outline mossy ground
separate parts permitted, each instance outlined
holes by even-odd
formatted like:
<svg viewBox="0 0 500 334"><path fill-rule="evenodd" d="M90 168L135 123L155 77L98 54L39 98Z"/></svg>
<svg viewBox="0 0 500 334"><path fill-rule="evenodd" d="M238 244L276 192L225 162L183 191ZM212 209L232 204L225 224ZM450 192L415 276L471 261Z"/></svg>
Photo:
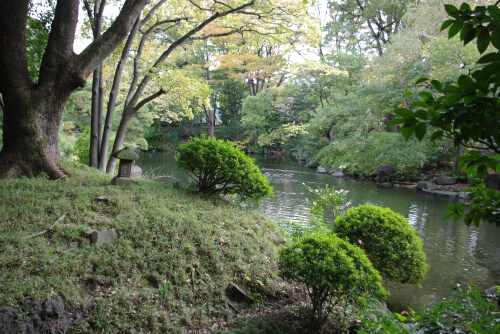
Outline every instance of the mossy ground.
<svg viewBox="0 0 500 334"><path fill-rule="evenodd" d="M230 282L236 284L256 301L272 296L277 299L290 295L290 287L277 277L277 250L288 239L275 225L259 214L250 212L220 200L201 197L151 181L138 180L137 184L127 187L118 187L110 184L110 176L74 163L64 162L63 167L71 174L71 178L52 181L42 176L36 178L6 179L0 183L0 307L16 305L16 301L26 298L43 299L59 294L64 296L69 311L80 314L81 319L70 327L73 333L199 332L229 320L234 312L229 306L227 288ZM92 230L103 230L115 228L119 235L119 240L97 246L74 246ZM62 215L67 215L48 232L38 237L22 238L47 229ZM93 199L97 196L106 196L109 202L98 202ZM249 303L236 304L240 308Z"/></svg>

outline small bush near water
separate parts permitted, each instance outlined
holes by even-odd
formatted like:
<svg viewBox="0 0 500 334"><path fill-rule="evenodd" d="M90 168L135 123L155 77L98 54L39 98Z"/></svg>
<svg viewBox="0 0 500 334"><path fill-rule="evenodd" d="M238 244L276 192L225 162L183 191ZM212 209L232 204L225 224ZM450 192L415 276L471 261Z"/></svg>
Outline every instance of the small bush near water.
<svg viewBox="0 0 500 334"><path fill-rule="evenodd" d="M72 333L197 333L218 323L224 322L233 312L227 302L226 287L233 282L250 295L255 294L280 296L287 288L276 276L278 247L287 240L273 224L261 216L215 199L206 200L158 183L138 180L138 184L125 188L110 185L111 176L77 164L64 162L63 167L71 174L71 178L54 181L48 180L42 175L33 179L4 179L0 184L0 307L13 306L21 299L30 298L37 300L63 295L67 308L71 313L80 315L80 320L71 326ZM98 246L86 246L82 242L90 230L103 230L115 228L120 236L118 240ZM45 234L29 238L24 238L46 229L65 213L66 217ZM94 196L107 196L108 203L95 201ZM232 302L240 309L244 306Z"/></svg>
<svg viewBox="0 0 500 334"><path fill-rule="evenodd" d="M281 250L279 266L281 276L304 284L307 288L312 306L310 319L312 328L316 330L320 328L334 308L341 307L344 313L348 307L355 305L363 305L370 297L384 298L386 293L381 284L381 277L372 265L362 250L331 234L316 233L307 235ZM335 313L336 318L339 322L339 329L345 328L345 314Z"/></svg>
<svg viewBox="0 0 500 334"><path fill-rule="evenodd" d="M426 262L426 257L422 249L423 244L416 230L408 223L407 219L389 209L367 204L348 209L344 215L339 217L332 226L332 232L341 238L346 238L353 244L358 246L365 251L376 269L380 272L385 281L393 282L401 285L406 284L419 287L419 281L423 280L429 266Z"/></svg>
<svg viewBox="0 0 500 334"><path fill-rule="evenodd" d="M239 195L242 199L259 200L266 196L273 196L273 190L268 181L250 157L245 156L245 154L235 147L229 141L217 140L214 138L201 137L203 138L193 138L180 148L179 153L176 158L179 168L183 169L189 172L191 177L195 182L196 191L205 194L215 195L219 194L226 195Z"/></svg>

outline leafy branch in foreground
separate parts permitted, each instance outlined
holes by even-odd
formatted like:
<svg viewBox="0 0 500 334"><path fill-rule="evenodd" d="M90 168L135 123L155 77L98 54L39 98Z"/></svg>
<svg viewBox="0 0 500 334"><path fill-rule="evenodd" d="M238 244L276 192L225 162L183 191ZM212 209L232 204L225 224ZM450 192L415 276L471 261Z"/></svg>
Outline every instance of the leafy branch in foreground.
<svg viewBox="0 0 500 334"><path fill-rule="evenodd" d="M421 314L417 315L410 309L409 316L404 316L395 312L392 317L381 317L376 321L372 321L368 318L363 319L363 329L357 333L363 334L390 333L418 333L422 330L426 333L465 333L484 334L500 333L500 320L498 308L491 300L492 296L482 297L479 291L475 287L471 285L464 291L458 286L456 290L459 296L459 301L451 301L443 302L432 309L420 308Z"/></svg>
<svg viewBox="0 0 500 334"><path fill-rule="evenodd" d="M427 83L433 92L426 91L419 93L420 99L412 104L410 108L398 108L394 112L398 117L388 124L389 127L402 123L402 136L407 140L414 134L421 141L431 127L437 130L431 134L431 141L443 137L452 139L456 145L463 145L470 148L487 149L495 153L493 157L483 156L477 151L470 152L459 159L459 168L464 169L473 179L475 184L465 191L469 192L470 203L445 207L449 212L444 218L452 216L456 221L463 216L465 223L479 225L481 221L486 221L500 226L500 194L494 191L486 192L483 181L489 168L495 172L500 171L500 25L500 9L496 6L478 6L473 9L466 2L458 8L448 3L444 8L451 18L442 24L441 30L449 28L447 37L451 38L458 34L465 45L476 39L478 52L482 54L489 49L495 50L484 55L476 62L481 67L468 75L460 75L455 84L443 85L439 80L419 79L415 84Z"/></svg>

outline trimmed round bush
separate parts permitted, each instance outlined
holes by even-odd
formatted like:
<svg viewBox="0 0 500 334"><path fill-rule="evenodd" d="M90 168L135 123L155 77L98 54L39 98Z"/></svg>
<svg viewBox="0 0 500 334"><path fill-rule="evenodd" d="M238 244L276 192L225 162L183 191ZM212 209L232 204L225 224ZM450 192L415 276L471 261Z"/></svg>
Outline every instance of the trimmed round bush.
<svg viewBox="0 0 500 334"><path fill-rule="evenodd" d="M306 284L312 305L311 319L314 326L319 326L325 321L333 307L340 304L349 305L354 304L363 305L369 297L384 298L387 294L381 284L382 278L362 250L337 237L333 234L316 233L310 234L282 249L279 254L279 270L282 277Z"/></svg>
<svg viewBox="0 0 500 334"><path fill-rule="evenodd" d="M259 200L266 196L273 196L273 190L268 181L257 166L254 163L253 159L249 158L229 141L217 140L214 138L201 137L203 138L192 138L184 145L182 145L176 158L179 168L183 169L189 172L191 177L195 182L195 191L205 194L214 195L222 194L227 195L237 194L244 200L248 199L255 200Z"/></svg>
<svg viewBox="0 0 500 334"><path fill-rule="evenodd" d="M348 209L345 214L337 219L331 230L340 238L346 238L353 244L364 250L372 262L374 267L379 271L384 280L403 285L408 284L415 287L420 287L419 281L423 280L429 266L426 262L426 257L422 249L422 240L418 237L418 233L408 222L406 218L388 208L384 208L367 204Z"/></svg>

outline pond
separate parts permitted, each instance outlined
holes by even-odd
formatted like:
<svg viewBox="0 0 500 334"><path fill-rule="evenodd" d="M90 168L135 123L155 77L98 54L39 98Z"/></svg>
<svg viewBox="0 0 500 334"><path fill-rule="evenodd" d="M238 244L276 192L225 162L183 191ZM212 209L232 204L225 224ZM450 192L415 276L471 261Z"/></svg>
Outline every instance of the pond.
<svg viewBox="0 0 500 334"><path fill-rule="evenodd" d="M367 203L388 207L406 217L411 225L417 230L424 243L424 248L430 268L422 285L422 290L406 287L401 289L389 287L391 295L388 300L388 305L391 311L402 311L410 307L414 310L424 306L432 306L451 297L453 288L458 284L472 283L481 291L499 283L500 279L500 228L484 223L479 227L468 227L461 221L441 220L445 213L444 206L456 203L456 199L428 195L411 189L391 187L382 187L369 180L350 180L334 178L328 175L317 174L314 169L307 169L295 159L287 157L255 156L256 162L274 188L275 197L263 200L258 208L269 218L277 221L284 219L306 224L305 200L310 194L302 183L314 188L326 185L340 189L349 190L348 198L354 206ZM157 179L162 182L171 183L188 178L185 173L177 169L174 153L141 153L137 164L147 172L152 170L155 175L163 175L170 176Z"/></svg>

